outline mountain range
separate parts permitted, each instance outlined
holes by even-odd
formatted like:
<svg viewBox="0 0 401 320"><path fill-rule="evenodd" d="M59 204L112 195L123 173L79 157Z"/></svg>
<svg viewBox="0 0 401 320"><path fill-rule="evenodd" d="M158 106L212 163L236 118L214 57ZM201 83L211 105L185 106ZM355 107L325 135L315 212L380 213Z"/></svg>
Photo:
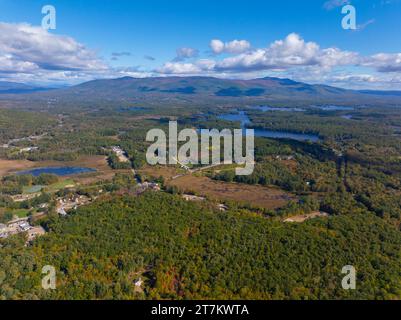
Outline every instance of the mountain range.
<svg viewBox="0 0 401 320"><path fill-rule="evenodd" d="M0 93L8 93L7 98L10 99L21 94L31 100L56 99L63 101L117 101L140 102L171 102L222 103L226 102L273 103L330 103L353 104L386 104L401 105L401 91L357 90L351 90L324 85L303 83L287 79L268 77L248 80L228 79L222 79L210 77L160 77L142 78L122 77L124 78L93 80L74 86L58 89L50 89L14 83L0 82Z"/></svg>
<svg viewBox="0 0 401 320"><path fill-rule="evenodd" d="M0 81L0 94L23 94L36 92L41 91L45 91L52 90L52 88L41 87L20 83L4 81Z"/></svg>

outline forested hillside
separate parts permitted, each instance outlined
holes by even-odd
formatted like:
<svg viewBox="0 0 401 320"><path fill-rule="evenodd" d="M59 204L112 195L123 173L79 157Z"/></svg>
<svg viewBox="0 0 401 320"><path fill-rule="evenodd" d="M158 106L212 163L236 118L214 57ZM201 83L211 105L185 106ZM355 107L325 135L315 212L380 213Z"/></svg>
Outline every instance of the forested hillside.
<svg viewBox="0 0 401 320"><path fill-rule="evenodd" d="M131 196L114 197L112 202L107 198L81 208L70 216L50 218L46 223L49 233L35 241L32 247L24 247L22 239L13 237L2 242L3 247L0 251L0 298L117 299L143 298L208 299L327 299L355 298L360 299L401 299L401 259L401 235L399 231L371 213L334 216L327 219L314 219L301 224L291 224L245 211L219 211L207 204L193 204L170 194L148 192L139 197ZM41 268L46 264L55 266L57 273L57 289L48 291L41 289ZM341 270L344 265L353 265L357 270L357 290L343 290L341 286ZM140 277L145 281L141 289L135 290L134 281Z"/></svg>

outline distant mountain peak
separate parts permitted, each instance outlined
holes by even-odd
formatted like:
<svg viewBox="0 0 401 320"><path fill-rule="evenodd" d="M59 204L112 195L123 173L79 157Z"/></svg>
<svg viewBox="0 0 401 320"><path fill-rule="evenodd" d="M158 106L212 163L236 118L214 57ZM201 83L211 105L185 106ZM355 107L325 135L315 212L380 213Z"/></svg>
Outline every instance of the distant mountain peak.
<svg viewBox="0 0 401 320"><path fill-rule="evenodd" d="M132 80L136 79L138 79L130 76L125 76L123 77L112 79L118 81Z"/></svg>
<svg viewBox="0 0 401 320"><path fill-rule="evenodd" d="M40 87L22 83L5 81L0 81L0 94L13 94L30 93L40 91L52 90L50 88Z"/></svg>
<svg viewBox="0 0 401 320"><path fill-rule="evenodd" d="M102 101L121 100L132 101L164 103L200 103L267 103L328 104L370 104L385 103L397 105L401 104L400 95L396 92L368 91L349 90L320 84L309 84L292 80L287 78L267 77L247 80L241 79L226 79L200 76L182 77L175 76L165 77L136 78L128 76L118 78L93 80L71 87L34 94L41 97L66 99L66 101ZM45 90L38 88L18 88L5 86L6 93L31 93ZM0 94L2 89L0 82Z"/></svg>

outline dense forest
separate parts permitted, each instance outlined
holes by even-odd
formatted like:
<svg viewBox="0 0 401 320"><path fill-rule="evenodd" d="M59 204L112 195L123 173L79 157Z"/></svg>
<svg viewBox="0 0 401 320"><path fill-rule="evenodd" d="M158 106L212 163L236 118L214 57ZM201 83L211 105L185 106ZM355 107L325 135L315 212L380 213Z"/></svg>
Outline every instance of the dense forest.
<svg viewBox="0 0 401 320"><path fill-rule="evenodd" d="M2 242L0 265L1 298L26 299L38 298L79 299L127 299L131 298L200 299L335 299L347 298L368 299L393 299L401 296L400 232L373 214L353 214L309 221L303 224L287 224L277 220L258 216L246 211L222 212L203 205L188 203L176 196L151 192L138 197L125 196L106 199L80 209L68 217L54 217L46 221L46 227L50 232L39 239L29 248L23 246L24 241L17 237ZM42 265L54 265L57 271L57 290L44 291L40 286ZM341 286L341 270L344 265L353 265L357 270L357 290L343 290ZM146 282L140 292L135 290L134 282L139 276Z"/></svg>
<svg viewBox="0 0 401 320"><path fill-rule="evenodd" d="M318 142L255 138L255 170L251 176L235 176L233 166L198 173L221 183L235 183L238 188L249 185L280 190L289 195L284 205L273 210L230 201L224 202L228 211L218 210L214 201L193 203L182 200L182 191L168 185L166 176L149 179L161 184L161 192L138 192L137 182L145 182L149 177L137 172L146 167L145 154L148 144L144 138L150 128L167 128L169 120L178 120L179 128L237 128L239 124L218 119L219 115L231 111L224 107L204 109L195 105L181 109L152 107L130 110L127 105L115 107L101 105L96 109L88 105L79 109L63 110L58 108L52 112L0 111L1 142L9 145L0 149L0 161L29 161L36 164L57 161L61 164L80 161L81 157L102 156L111 173L106 180L95 180L87 184L75 183L73 188L67 188L62 178L51 175L37 176L6 174L0 178L0 223L6 223L22 212L34 226L43 226L47 233L27 243L27 234L21 233L0 240L0 299L343 299L401 299L401 231L401 145L399 137L401 122L398 110L391 108L359 108L352 111L328 111L312 109L294 113L280 111L264 112L252 109L247 110L254 127L282 131L312 133L321 137ZM79 196L89 197L90 203L71 210L67 216L58 216L54 208L59 200ZM357 271L357 290L343 290L341 286L341 268L346 265L354 265ZM41 290L42 268L45 264L55 266L57 273L57 290ZM300 223L286 223L284 218L323 211L328 217L310 219ZM12 198L38 186L42 188L36 197L17 202ZM118 144L130 160L122 163L110 149ZM135 284L139 278L145 281L139 289ZM135 177L130 169L136 169Z"/></svg>

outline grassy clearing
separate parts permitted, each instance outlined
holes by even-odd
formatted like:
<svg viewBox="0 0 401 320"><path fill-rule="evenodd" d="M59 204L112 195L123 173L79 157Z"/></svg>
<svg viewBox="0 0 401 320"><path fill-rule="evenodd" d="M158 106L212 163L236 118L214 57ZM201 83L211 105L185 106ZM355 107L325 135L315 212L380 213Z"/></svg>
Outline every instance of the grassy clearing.
<svg viewBox="0 0 401 320"><path fill-rule="evenodd" d="M75 186L75 184L74 180L70 179L65 179L67 180L60 181L54 184L47 186L46 189L49 192L56 192L61 189L65 188L68 186Z"/></svg>
<svg viewBox="0 0 401 320"><path fill-rule="evenodd" d="M41 185L35 185L33 186L29 186L23 187L23 193L26 194L30 194L40 192L43 188L45 186Z"/></svg>
<svg viewBox="0 0 401 320"><path fill-rule="evenodd" d="M15 209L17 210L12 210L12 214L18 217L19 218L23 218L27 217L30 211L29 209Z"/></svg>
<svg viewBox="0 0 401 320"><path fill-rule="evenodd" d="M66 179L50 185L49 186L39 185L27 186L23 188L23 193L26 194L30 194L37 193L43 190L43 189L47 192L56 192L59 190L69 186L75 186L75 184L74 180L70 179Z"/></svg>
<svg viewBox="0 0 401 320"><path fill-rule="evenodd" d="M167 181L168 184L173 185L186 192L192 192L198 195L206 196L212 199L224 201L225 200L235 201L241 203L248 203L268 209L275 209L283 206L290 200L295 198L294 196L275 187L267 187L255 185L250 185L234 183L228 183L220 181L215 181L209 178L202 176L198 177L193 175L187 175L172 181Z"/></svg>

